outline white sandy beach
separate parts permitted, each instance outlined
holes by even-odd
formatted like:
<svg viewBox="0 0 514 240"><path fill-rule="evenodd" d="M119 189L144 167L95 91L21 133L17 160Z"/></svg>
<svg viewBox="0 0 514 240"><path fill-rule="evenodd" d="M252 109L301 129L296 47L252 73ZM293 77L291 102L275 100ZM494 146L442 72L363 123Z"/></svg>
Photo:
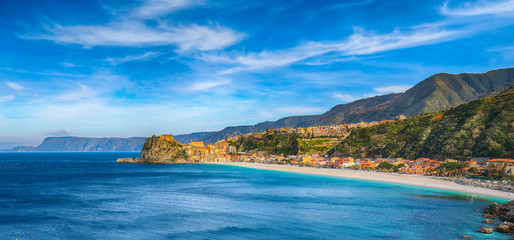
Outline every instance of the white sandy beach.
<svg viewBox="0 0 514 240"><path fill-rule="evenodd" d="M364 180L384 182L440 189L461 192L470 194L503 199L514 200L514 193L511 193L488 189L462 185L453 182L436 179L428 176L424 176L401 174L395 174L361 171L336 169L314 168L283 165L252 163L232 162L214 162L208 164L217 164L237 166L251 168L278 171L289 172L318 175L339 177Z"/></svg>

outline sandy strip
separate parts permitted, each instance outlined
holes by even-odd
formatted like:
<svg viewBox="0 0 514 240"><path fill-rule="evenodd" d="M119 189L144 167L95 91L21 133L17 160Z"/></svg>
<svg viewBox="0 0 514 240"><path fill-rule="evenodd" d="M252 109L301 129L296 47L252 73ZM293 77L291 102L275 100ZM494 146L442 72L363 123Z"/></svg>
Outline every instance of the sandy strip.
<svg viewBox="0 0 514 240"><path fill-rule="evenodd" d="M232 162L216 162L207 164L216 164L237 166L250 168L288 172L329 176L375 181L409 185L422 187L433 188L466 193L473 195L479 195L483 196L503 199L514 200L514 193L511 193L488 189L462 185L457 184L453 182L441 180L426 176L400 174L396 174L373 172L349 170L303 167L283 165L252 163Z"/></svg>

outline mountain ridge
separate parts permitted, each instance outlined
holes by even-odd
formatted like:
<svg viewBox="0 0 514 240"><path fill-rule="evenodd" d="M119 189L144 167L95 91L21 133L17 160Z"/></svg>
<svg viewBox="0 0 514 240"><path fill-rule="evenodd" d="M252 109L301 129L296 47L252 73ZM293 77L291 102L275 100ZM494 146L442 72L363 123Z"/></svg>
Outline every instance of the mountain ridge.
<svg viewBox="0 0 514 240"><path fill-rule="evenodd" d="M146 137L117 138L113 137L107 138L77 137L71 136L67 136L65 137L46 137L41 144L36 146L19 146L12 149L13 152L140 152L143 147Z"/></svg>
<svg viewBox="0 0 514 240"><path fill-rule="evenodd" d="M383 124L366 128L355 129L352 133L333 149L329 154L333 156L350 156L374 158L392 158L399 157L411 159L426 157L442 160L449 158L464 159L470 159L474 157L497 158L514 158L514 111L514 83L509 89L495 96L480 98L447 110L422 114L400 121Z"/></svg>
<svg viewBox="0 0 514 240"><path fill-rule="evenodd" d="M394 93L357 100L349 103L339 104L322 114L318 115L284 117L276 121L268 121L246 126L231 126L218 131L176 135L175 139L183 143L187 143L192 140L212 143L225 138L257 131L263 131L267 128L303 127L331 125L386 120L392 119L399 115L411 116L424 113L438 111L451 108L501 90L514 83L514 68L504 68L481 73L462 73L458 74L440 73L431 76L418 83L403 93ZM290 120L290 124L286 124L286 120Z"/></svg>

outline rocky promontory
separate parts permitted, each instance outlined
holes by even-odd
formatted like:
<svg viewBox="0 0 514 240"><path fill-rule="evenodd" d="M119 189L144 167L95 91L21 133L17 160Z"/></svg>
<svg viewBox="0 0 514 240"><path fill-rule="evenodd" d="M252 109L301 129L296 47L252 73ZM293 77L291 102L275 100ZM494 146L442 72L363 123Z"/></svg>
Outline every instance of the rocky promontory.
<svg viewBox="0 0 514 240"><path fill-rule="evenodd" d="M189 157L188 156L184 147L184 146L175 140L172 135L168 135L156 136L155 135L146 139L144 144L139 158L123 158L117 159L117 162L126 163L143 163L166 164L170 164L182 162Z"/></svg>
<svg viewBox="0 0 514 240"><path fill-rule="evenodd" d="M483 217L488 218L481 222L489 224L494 226L489 227L485 226L478 230L479 232L486 233L492 233L494 229L498 232L510 234L512 235L514 232L514 201L512 201L501 204L497 202L494 202L487 207L484 211ZM502 222L497 222L493 220L499 218Z"/></svg>

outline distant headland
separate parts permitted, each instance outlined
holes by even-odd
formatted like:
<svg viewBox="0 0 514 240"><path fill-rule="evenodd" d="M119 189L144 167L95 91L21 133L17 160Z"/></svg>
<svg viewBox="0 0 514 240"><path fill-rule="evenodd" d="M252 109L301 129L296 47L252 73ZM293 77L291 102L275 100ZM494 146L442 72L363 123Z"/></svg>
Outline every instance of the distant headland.
<svg viewBox="0 0 514 240"><path fill-rule="evenodd" d="M145 137L117 138L99 138L77 137L68 136L70 137L51 137L45 138L41 144L36 146L22 146L16 147L10 150L12 152L140 152L145 141Z"/></svg>

